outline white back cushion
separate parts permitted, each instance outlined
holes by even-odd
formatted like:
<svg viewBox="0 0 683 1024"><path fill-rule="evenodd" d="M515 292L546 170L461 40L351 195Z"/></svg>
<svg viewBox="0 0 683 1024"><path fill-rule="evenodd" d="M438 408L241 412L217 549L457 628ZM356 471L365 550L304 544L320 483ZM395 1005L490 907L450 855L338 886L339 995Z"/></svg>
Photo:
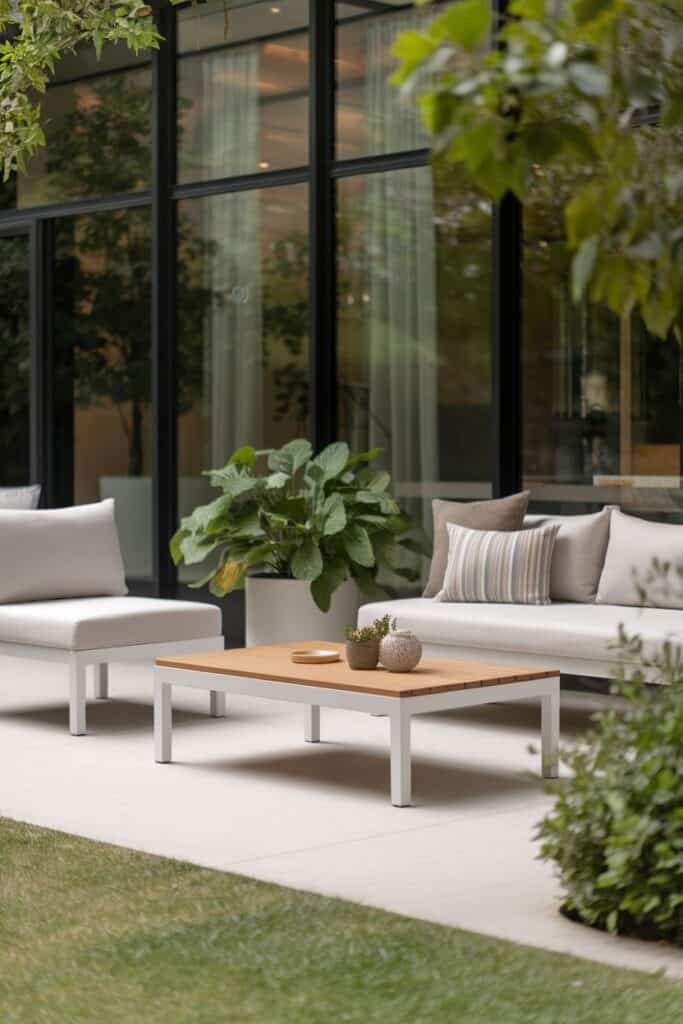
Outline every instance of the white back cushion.
<svg viewBox="0 0 683 1024"><path fill-rule="evenodd" d="M597 513L574 515L526 515L524 522L525 529L556 523L560 527L553 552L551 572L550 593L551 600L590 603L595 601L599 582L603 567L608 543L611 511L609 507Z"/></svg>
<svg viewBox="0 0 683 1024"><path fill-rule="evenodd" d="M609 543L595 603L632 606L640 605L669 608L683 608L683 578L677 570L683 569L683 526L650 522L613 510L611 519ZM660 570L655 570L655 563L659 564Z"/></svg>
<svg viewBox="0 0 683 1024"><path fill-rule="evenodd" d="M0 509L20 509L24 510L35 509L38 507L41 493L41 485L31 485L20 487L0 487Z"/></svg>
<svg viewBox="0 0 683 1024"><path fill-rule="evenodd" d="M127 594L124 569L114 516L114 502L110 499L100 503L55 510L18 511L0 509L0 604L74 597L99 596L121 596Z"/></svg>

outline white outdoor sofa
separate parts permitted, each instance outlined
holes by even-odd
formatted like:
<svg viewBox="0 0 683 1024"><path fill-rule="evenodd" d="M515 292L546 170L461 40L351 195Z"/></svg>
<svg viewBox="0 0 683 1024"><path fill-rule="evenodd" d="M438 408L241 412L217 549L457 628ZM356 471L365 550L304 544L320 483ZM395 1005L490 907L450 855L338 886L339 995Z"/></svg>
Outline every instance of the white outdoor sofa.
<svg viewBox="0 0 683 1024"><path fill-rule="evenodd" d="M113 662L150 661L162 655L224 649L221 610L209 604L128 596L114 518L113 502L109 500L94 505L58 510L16 511L0 510L0 563L4 569L0 582L0 656L62 663L67 667L70 681L69 714L71 733L77 737L86 733L86 669L93 665L96 699L108 698L108 665ZM210 714L215 717L225 716L225 694L210 693Z"/></svg>
<svg viewBox="0 0 683 1024"><path fill-rule="evenodd" d="M683 647L683 574L677 575L676 569L683 566L683 526L648 522L607 506L600 514L572 516L526 516L523 529L559 521L560 527L552 557L549 604L443 602L427 596L362 605L357 620L362 627L387 614L396 619L400 628L411 629L421 639L426 655L538 667L557 668L562 674L607 678L612 677L619 654L615 647L621 625L629 636L641 637L645 656L657 654L667 640L675 647ZM653 560L672 566L668 578L652 579ZM659 681L657 671L647 673L651 682Z"/></svg>

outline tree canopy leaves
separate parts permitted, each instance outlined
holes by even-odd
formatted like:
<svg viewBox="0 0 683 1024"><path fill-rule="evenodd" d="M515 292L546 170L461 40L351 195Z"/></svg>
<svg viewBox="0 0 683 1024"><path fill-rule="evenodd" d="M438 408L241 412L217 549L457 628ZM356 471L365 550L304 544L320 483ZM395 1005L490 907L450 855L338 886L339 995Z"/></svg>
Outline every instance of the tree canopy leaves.
<svg viewBox="0 0 683 1024"><path fill-rule="evenodd" d="M440 10L423 31L402 32L394 45L400 64L394 80L403 90L417 96L438 157L461 165L478 189L497 200L509 191L525 201L538 185L537 170L575 166L580 170L565 203L567 241L575 257L573 294L604 303L621 317L639 310L651 332L662 337L678 325L683 299L683 27L683 0L511 0L507 16L491 26L491 0L462 0L453 7ZM659 127L640 128L655 118Z"/></svg>

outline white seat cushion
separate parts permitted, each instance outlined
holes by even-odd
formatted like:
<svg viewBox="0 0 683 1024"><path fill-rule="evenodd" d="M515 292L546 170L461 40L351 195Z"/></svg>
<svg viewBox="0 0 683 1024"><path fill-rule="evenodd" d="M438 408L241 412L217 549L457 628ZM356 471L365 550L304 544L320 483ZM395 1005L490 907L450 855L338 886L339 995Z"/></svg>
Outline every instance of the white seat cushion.
<svg viewBox="0 0 683 1024"><path fill-rule="evenodd" d="M679 610L570 603L555 603L545 606L509 604L465 603L439 603L430 599L417 598L375 603L363 606L359 612L359 625L364 626L387 614L396 619L399 627L413 630L423 643L481 649L483 655L486 651L541 655L550 659L554 657L614 664L617 653L609 647L617 639L619 624L623 623L627 633L642 635L648 650L668 639L683 644L683 612Z"/></svg>
<svg viewBox="0 0 683 1024"><path fill-rule="evenodd" d="M83 598L34 602L0 606L0 642L33 645L78 651L216 637L222 633L222 618L220 610L212 605L190 602L124 596Z"/></svg>

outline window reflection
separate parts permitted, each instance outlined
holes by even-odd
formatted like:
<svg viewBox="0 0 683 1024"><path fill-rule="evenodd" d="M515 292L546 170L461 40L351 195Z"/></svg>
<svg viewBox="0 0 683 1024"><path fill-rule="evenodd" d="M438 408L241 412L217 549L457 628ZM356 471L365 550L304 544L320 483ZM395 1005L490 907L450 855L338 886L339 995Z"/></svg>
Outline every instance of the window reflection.
<svg viewBox="0 0 683 1024"><path fill-rule="evenodd" d="M30 482L30 401L29 240L26 235L0 237L0 342L2 357L0 361L0 486L13 486Z"/></svg>
<svg viewBox="0 0 683 1024"><path fill-rule="evenodd" d="M224 4L222 0L181 11L179 18L178 110L179 118L178 179L183 182L242 175L308 163L309 50L306 0L285 0L276 6L271 3Z"/></svg>
<svg viewBox="0 0 683 1024"><path fill-rule="evenodd" d="M55 308L55 429L53 441L59 491L58 504L84 503L114 496L127 575L140 579L151 576L151 380L150 335L151 293L151 217L148 209L103 213L59 220L56 227Z"/></svg>
<svg viewBox="0 0 683 1024"><path fill-rule="evenodd" d="M644 513L675 518L679 517L681 384L680 346L672 335L664 341L649 334L639 316L620 320L605 308L585 301L575 305L570 292L571 257L565 245L563 205L571 171L563 175L536 168L539 186L535 198L525 206L523 355L524 423L523 469L525 486L532 488L534 500L550 507L576 511L606 503L618 503Z"/></svg>
<svg viewBox="0 0 683 1024"><path fill-rule="evenodd" d="M343 180L339 184L339 395L342 435L357 449L380 446L400 497L417 502L413 511L423 514L425 525L429 527L431 497L469 498L489 495L489 466L490 363L489 352L490 252L490 212L488 204L467 189L450 167L423 167Z"/></svg>

